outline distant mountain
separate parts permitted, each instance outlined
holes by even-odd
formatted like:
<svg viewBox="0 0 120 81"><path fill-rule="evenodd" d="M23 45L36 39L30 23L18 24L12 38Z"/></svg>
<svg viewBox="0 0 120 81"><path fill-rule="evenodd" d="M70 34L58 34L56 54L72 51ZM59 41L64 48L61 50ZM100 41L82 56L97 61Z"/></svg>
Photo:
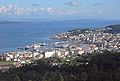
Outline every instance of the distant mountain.
<svg viewBox="0 0 120 81"><path fill-rule="evenodd" d="M106 27L103 29L103 32L108 33L120 33L120 25L110 25Z"/></svg>
<svg viewBox="0 0 120 81"><path fill-rule="evenodd" d="M24 22L12 21L0 21L0 24L10 24L8 23L12 24L23 23L32 23L30 22Z"/></svg>

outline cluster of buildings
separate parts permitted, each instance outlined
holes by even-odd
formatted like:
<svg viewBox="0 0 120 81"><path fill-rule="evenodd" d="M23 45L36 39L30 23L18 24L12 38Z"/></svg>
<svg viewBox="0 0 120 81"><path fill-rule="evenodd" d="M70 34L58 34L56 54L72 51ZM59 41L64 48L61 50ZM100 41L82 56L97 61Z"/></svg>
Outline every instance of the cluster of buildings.
<svg viewBox="0 0 120 81"><path fill-rule="evenodd" d="M111 33L107 33L103 32L103 30L98 29L100 30L90 31L92 30L87 30L83 33L79 33L78 35L78 33L75 35L73 35L73 32L67 32L60 34L53 35L52 39L53 37L53 39L62 40L70 41L74 42L78 42L78 44L83 43L83 45L88 45L86 44L91 45L93 45L98 48L99 51L102 50L114 51L112 50L117 51L119 51L120 49L120 33L113 33L115 34Z"/></svg>
<svg viewBox="0 0 120 81"><path fill-rule="evenodd" d="M25 47L24 50L19 51L15 52L12 52L4 53L4 59L7 61L13 61L15 66L18 67L24 65L24 64L34 62L32 61L44 58L48 58L52 57L63 58L71 57L71 56L73 57L79 55L81 55L87 51L90 52L90 49L92 53L93 51L98 49L96 46L91 44L92 45L85 44L87 45L82 45L82 47L77 46L77 44L74 44L70 42L64 43L61 44L60 42L58 43L56 42L54 43L56 47L49 49L42 49L46 47L44 46L42 46L34 44L35 45ZM59 46L63 45L62 46L62 47Z"/></svg>
<svg viewBox="0 0 120 81"><path fill-rule="evenodd" d="M74 36L71 32L67 32L63 33L54 35L51 37L58 40L67 40L65 41L52 43L52 47L50 48L46 48L51 46L51 44L45 44L45 43L41 45L42 44L34 44L30 46L25 46L27 47L22 48L22 50L16 52L12 52L4 53L4 57L6 61L14 61L14 65L17 67L21 66L27 63L31 63L32 61L44 58L56 57L59 58L76 57L76 56L88 53L93 53L91 52L99 51L99 52L103 50L114 51L112 50L120 52L120 33L114 33L116 34L109 33L105 33L101 30L89 31L91 30L87 30L83 33L80 33L76 35L74 33Z"/></svg>

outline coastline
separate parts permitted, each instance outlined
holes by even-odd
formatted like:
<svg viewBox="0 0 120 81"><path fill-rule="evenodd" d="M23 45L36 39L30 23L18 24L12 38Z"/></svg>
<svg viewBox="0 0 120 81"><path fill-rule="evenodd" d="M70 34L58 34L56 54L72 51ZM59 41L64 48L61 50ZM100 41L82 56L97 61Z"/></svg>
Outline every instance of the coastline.
<svg viewBox="0 0 120 81"><path fill-rule="evenodd" d="M70 60L70 58L77 58L79 56L95 53L104 53L104 51L113 52L120 52L120 45L119 41L120 37L120 25L112 25L105 27L101 29L97 29L93 30L89 29L73 29L63 33L55 34L52 35L48 38L54 41L50 43L40 42L36 43L32 43L34 44L24 46L20 48L15 48L17 49L16 51L12 51L3 53L0 57L1 62L4 61L6 65L7 62L13 62L12 66L19 67L24 66L26 64L30 64L35 61L40 59L53 58L60 58L64 59L67 58L69 62ZM7 65L8 66L4 66L8 68L10 64L7 64ZM2 69L2 66L1 67Z"/></svg>
<svg viewBox="0 0 120 81"><path fill-rule="evenodd" d="M109 21L105 20L107 21L100 20L96 21L98 20L93 21L89 20L89 21L74 20L70 21L60 20L62 21L58 21L40 22L39 21L36 23L37 22L33 23L24 23L10 24L12 23L7 24L3 23L5 24L0 24L0 41L1 39L0 43L1 49L0 51L5 50L4 52L8 50L9 51L14 48L16 50L17 47L22 46L28 45L32 43L33 41L35 42L39 42L46 41L46 42L50 41L48 37L49 35L58 33L65 32L72 29L81 28L79 29L83 28L87 28L85 27L90 28L88 27L93 28L100 28L104 27L108 25L115 24L119 24L120 22L120 21Z"/></svg>

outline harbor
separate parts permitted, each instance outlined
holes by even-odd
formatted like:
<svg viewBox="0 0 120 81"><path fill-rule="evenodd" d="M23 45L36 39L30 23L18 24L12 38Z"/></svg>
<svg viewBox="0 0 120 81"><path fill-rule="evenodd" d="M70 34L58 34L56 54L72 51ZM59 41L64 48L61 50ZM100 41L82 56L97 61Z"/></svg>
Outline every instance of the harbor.
<svg viewBox="0 0 120 81"><path fill-rule="evenodd" d="M47 58L55 57L56 58L61 58L65 59L70 57L75 58L79 55L82 55L91 54L95 52L99 52L101 53L106 50L109 51L113 51L120 52L120 33L108 33L108 30L114 30L114 29L107 28L105 29L91 30L85 29L81 30L79 29L71 30L71 31L58 34L51 35L50 38L51 39L55 41L51 43L40 42L42 43L34 43L30 45L22 46L24 47L17 48L17 51L13 51L5 53L1 56L1 60L2 59L9 62L10 61L12 61L14 66L17 67L23 66L23 65L28 63L28 64L40 59ZM107 29L107 32L104 31L106 31ZM82 34L81 32L82 30Z"/></svg>

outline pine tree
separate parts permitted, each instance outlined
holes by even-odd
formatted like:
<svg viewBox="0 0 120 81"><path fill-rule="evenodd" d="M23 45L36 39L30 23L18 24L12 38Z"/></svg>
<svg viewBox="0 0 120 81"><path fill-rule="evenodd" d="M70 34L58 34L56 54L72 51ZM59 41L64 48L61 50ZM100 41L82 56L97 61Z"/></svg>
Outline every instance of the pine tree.
<svg viewBox="0 0 120 81"><path fill-rule="evenodd" d="M64 81L64 79L63 75L60 75L60 79L59 77L60 80L58 81Z"/></svg>
<svg viewBox="0 0 120 81"><path fill-rule="evenodd" d="M21 81L19 76L16 76L14 79L14 81Z"/></svg>

